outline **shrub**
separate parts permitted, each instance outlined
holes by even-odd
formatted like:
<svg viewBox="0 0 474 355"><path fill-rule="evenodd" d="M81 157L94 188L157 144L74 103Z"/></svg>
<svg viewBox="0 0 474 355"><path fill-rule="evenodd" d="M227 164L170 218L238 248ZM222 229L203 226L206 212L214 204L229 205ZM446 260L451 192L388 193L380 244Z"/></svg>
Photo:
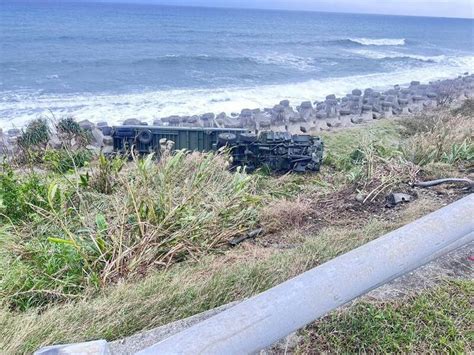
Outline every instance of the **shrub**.
<svg viewBox="0 0 474 355"><path fill-rule="evenodd" d="M439 111L429 116L422 115L400 121L408 138L401 143L399 148L404 158L411 162L421 166L432 163L439 162L444 162L452 164L472 161L473 157L474 146L472 140L472 136L474 128L474 121L466 117L460 115L454 116L449 112L443 111Z"/></svg>
<svg viewBox="0 0 474 355"><path fill-rule="evenodd" d="M18 139L18 144L21 148L26 150L30 149L41 148L45 148L49 140L50 134L50 130L46 119L40 118L27 123L28 124Z"/></svg>
<svg viewBox="0 0 474 355"><path fill-rule="evenodd" d="M32 206L39 206L44 207L46 203L46 194L47 188L43 181L37 174L33 173L21 177L16 174L8 164L3 164L0 170L0 222L13 221L28 221L34 212Z"/></svg>
<svg viewBox="0 0 474 355"><path fill-rule="evenodd" d="M26 127L18 138L17 143L20 149L19 153L14 158L14 160L21 164L28 163L36 163L41 162L42 157L49 141L50 135L50 130L46 119L40 118L28 123Z"/></svg>
<svg viewBox="0 0 474 355"><path fill-rule="evenodd" d="M50 149L45 152L43 159L43 162L53 171L62 174L66 173L72 170L86 166L92 158L93 154L89 151L85 149L72 150L66 149Z"/></svg>
<svg viewBox="0 0 474 355"><path fill-rule="evenodd" d="M226 246L228 241L247 232L256 226L260 199L255 192L258 178L239 171L232 173L227 170L227 165L222 156L214 154L189 154L181 151L165 157L158 164L151 155L143 159L136 159L119 171L114 172L116 181L122 188L109 191L110 195L78 189L73 182L68 184L54 182L49 185L46 198L47 206L33 206L38 218L35 223L2 228L3 260L8 260L8 274L0 274L0 292L11 307L24 309L74 297L92 286L98 287L122 278L139 277L146 274L152 268L165 267L189 257L195 258Z"/></svg>
<svg viewBox="0 0 474 355"><path fill-rule="evenodd" d="M81 135L83 132L83 130L73 117L69 116L68 117L64 117L59 119L56 124L56 128L59 134L64 134L77 135Z"/></svg>
<svg viewBox="0 0 474 355"><path fill-rule="evenodd" d="M459 95L459 90L453 85L448 85L443 88L438 94L436 101L438 106L443 106L448 107L456 100Z"/></svg>
<svg viewBox="0 0 474 355"><path fill-rule="evenodd" d="M59 138L63 145L67 148L69 148L73 146L84 147L91 142L92 138L91 132L85 130L77 123L73 117L68 116L59 119L56 123L55 127Z"/></svg>
<svg viewBox="0 0 474 355"><path fill-rule="evenodd" d="M105 194L111 194L119 183L118 180L118 176L125 164L125 158L118 156L113 157L115 158L107 159L104 154L100 154L95 166L85 174L80 176L82 186L86 188L89 187L97 192Z"/></svg>

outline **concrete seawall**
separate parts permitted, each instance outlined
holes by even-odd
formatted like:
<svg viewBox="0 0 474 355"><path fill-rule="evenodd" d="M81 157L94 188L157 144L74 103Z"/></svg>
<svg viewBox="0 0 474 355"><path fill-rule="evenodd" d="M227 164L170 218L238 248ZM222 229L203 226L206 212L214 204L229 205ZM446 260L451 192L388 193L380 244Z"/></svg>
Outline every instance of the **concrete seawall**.
<svg viewBox="0 0 474 355"><path fill-rule="evenodd" d="M193 116L172 116L156 119L152 122L144 122L138 119L132 118L123 121L122 125L192 127L242 128L254 131L272 130L277 131L287 131L295 135L304 131L310 134L317 134L322 131L327 131L340 127L347 127L370 121L397 116L415 114L427 109L454 102L458 102L474 97L474 74L465 74L456 78L436 81L425 84L415 81L411 82L406 88L396 85L391 89L384 91L377 91L370 88L353 90L345 96L328 95L324 101L305 101L296 106L292 106L288 100L283 100L272 108L244 109L239 113L233 113L229 116L225 113L209 113ZM87 120L78 122L81 127L91 131L94 138L93 146L110 148L112 143L111 134L112 128L107 121L93 123ZM14 128L4 131L0 130L0 151L9 154L14 154L18 137L22 134L22 129Z"/></svg>

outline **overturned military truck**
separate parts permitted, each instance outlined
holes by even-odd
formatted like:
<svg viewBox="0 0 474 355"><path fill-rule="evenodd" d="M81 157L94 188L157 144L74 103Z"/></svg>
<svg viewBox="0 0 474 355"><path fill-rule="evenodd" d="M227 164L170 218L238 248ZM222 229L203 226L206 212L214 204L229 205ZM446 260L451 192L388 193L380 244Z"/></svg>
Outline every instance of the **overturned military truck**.
<svg viewBox="0 0 474 355"><path fill-rule="evenodd" d="M182 149L196 151L216 151L224 147L228 148L232 157L232 167L245 167L249 171L264 167L276 172L318 172L322 162L324 145L320 138L307 135L292 135L287 132L279 132L265 131L258 134L250 132L244 129L226 128L193 128L158 126L127 125L113 127L112 132L114 152L125 154L133 150L140 154L155 153L159 156L164 145L171 142L172 149L178 150Z"/></svg>

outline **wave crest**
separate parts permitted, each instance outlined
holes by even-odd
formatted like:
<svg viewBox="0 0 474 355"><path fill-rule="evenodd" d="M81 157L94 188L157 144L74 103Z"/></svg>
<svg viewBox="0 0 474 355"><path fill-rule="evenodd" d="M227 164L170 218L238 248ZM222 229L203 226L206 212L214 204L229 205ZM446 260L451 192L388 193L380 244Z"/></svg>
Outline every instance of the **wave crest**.
<svg viewBox="0 0 474 355"><path fill-rule="evenodd" d="M349 41L362 45L367 46L402 46L406 44L406 39L402 38L402 39L380 38L379 39L369 38L350 38Z"/></svg>
<svg viewBox="0 0 474 355"><path fill-rule="evenodd" d="M391 59L398 60L415 60L423 62L432 63L440 63L444 62L449 58L445 55L431 56L427 56L415 54L406 53L391 51L386 52L382 51L359 49L361 50L352 50L351 52L366 58L380 60L387 60Z"/></svg>
<svg viewBox="0 0 474 355"><path fill-rule="evenodd" d="M270 107L284 99L289 99L292 104L297 104L302 101L322 100L327 95L332 93L341 96L357 87L380 89L388 88L388 83L408 84L412 79L424 82L454 77L472 68L474 64L474 56L449 58L445 61L433 65L413 68L405 68L387 73L379 73L312 80L301 82L271 85L190 89L178 89L123 93L114 93L88 94L82 93L60 94L47 94L39 92L20 91L12 92L0 92L0 127L22 126L28 121L42 114L48 114L52 108L55 115L73 115L77 120L87 119L97 122L109 117L109 123L116 123L127 118L135 117L151 122L154 118L175 115L190 115L208 112L238 112L243 108Z"/></svg>
<svg viewBox="0 0 474 355"><path fill-rule="evenodd" d="M303 71L314 69L313 63L315 59L307 57L302 57L290 54L278 53L276 52L265 55L245 56L240 57L204 55L168 55L152 58L145 58L136 60L131 64L136 65L169 64L193 64L207 62L216 64L221 63L237 65L242 64L273 65L286 67Z"/></svg>

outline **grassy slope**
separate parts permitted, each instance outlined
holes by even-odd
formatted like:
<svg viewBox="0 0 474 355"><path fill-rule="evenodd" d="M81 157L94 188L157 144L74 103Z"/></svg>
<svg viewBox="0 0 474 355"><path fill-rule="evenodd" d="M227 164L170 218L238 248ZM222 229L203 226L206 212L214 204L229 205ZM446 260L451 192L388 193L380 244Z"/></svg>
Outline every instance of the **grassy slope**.
<svg viewBox="0 0 474 355"><path fill-rule="evenodd" d="M272 245L264 247L259 243L246 243L221 255L212 255L202 258L199 262L189 261L173 266L169 270L157 271L142 280L108 287L99 293L73 303L52 306L40 313L30 310L22 313L0 310L0 349L8 353L28 353L43 345L90 340L100 338L112 340L198 313L226 303L253 295L311 268L436 209L442 205L420 198L399 213L387 218L353 218L352 214L336 216L337 222L332 226L315 227L301 232L297 226L277 235L278 241L292 243L297 234L298 245L290 249L281 249ZM302 178L295 175L278 179L268 178L267 184L274 186L275 200L281 202L298 196L305 197L308 193L314 199L321 195L330 194L343 188L348 175L347 158L363 141L377 142L387 150L395 149L400 138L396 123L382 120L369 128L361 127L325 136L329 156L328 167L319 176ZM351 352L362 348L357 343L345 342L346 348L331 341L331 334L337 334L338 330L346 332L349 326L346 318L335 318L326 319L318 329L326 329L328 348ZM370 324L372 318L364 316L365 310L357 308L352 315L354 322ZM464 337L453 339L448 338L444 350L465 346ZM401 307L386 311L402 315L394 319L395 326L404 324L409 313L400 313ZM410 343L413 349L423 349L425 338L414 336ZM448 318L450 309L449 299L440 297L439 308L447 310ZM384 335L382 325L373 328L372 339ZM300 348L310 352L314 344L310 340ZM395 339L394 344L399 344L401 348L408 349L401 340ZM362 334L355 325L352 335L356 337ZM414 332L426 331L421 322ZM391 305L376 306L382 313ZM472 293L472 284L466 283L467 290ZM462 303L457 309L465 307Z"/></svg>
<svg viewBox="0 0 474 355"><path fill-rule="evenodd" d="M372 303L364 302L357 303L348 310L334 313L311 325L302 332L304 339L298 347L297 353L318 353L328 351L335 353L351 353L355 351L367 353L473 353L474 334L472 327L474 320L474 311L471 303L474 293L474 281L459 281L457 282L448 282L435 289L425 291L397 301Z"/></svg>
<svg viewBox="0 0 474 355"><path fill-rule="evenodd" d="M275 250L269 252L258 248L247 250L243 247L236 251L220 257L209 257L198 263L181 264L170 271L158 272L139 282L123 284L104 291L101 296L61 306L54 306L40 314L30 311L19 314L4 312L0 313L0 347L9 353L30 352L42 345L55 343L76 342L100 338L111 340L126 336L144 329L148 329L204 311L232 301L248 297L271 287L306 270L365 243L370 240L418 217L426 211L408 213L395 223L386 223L374 220L359 228L328 228L314 235L306 237L302 245L294 249L283 252Z"/></svg>

